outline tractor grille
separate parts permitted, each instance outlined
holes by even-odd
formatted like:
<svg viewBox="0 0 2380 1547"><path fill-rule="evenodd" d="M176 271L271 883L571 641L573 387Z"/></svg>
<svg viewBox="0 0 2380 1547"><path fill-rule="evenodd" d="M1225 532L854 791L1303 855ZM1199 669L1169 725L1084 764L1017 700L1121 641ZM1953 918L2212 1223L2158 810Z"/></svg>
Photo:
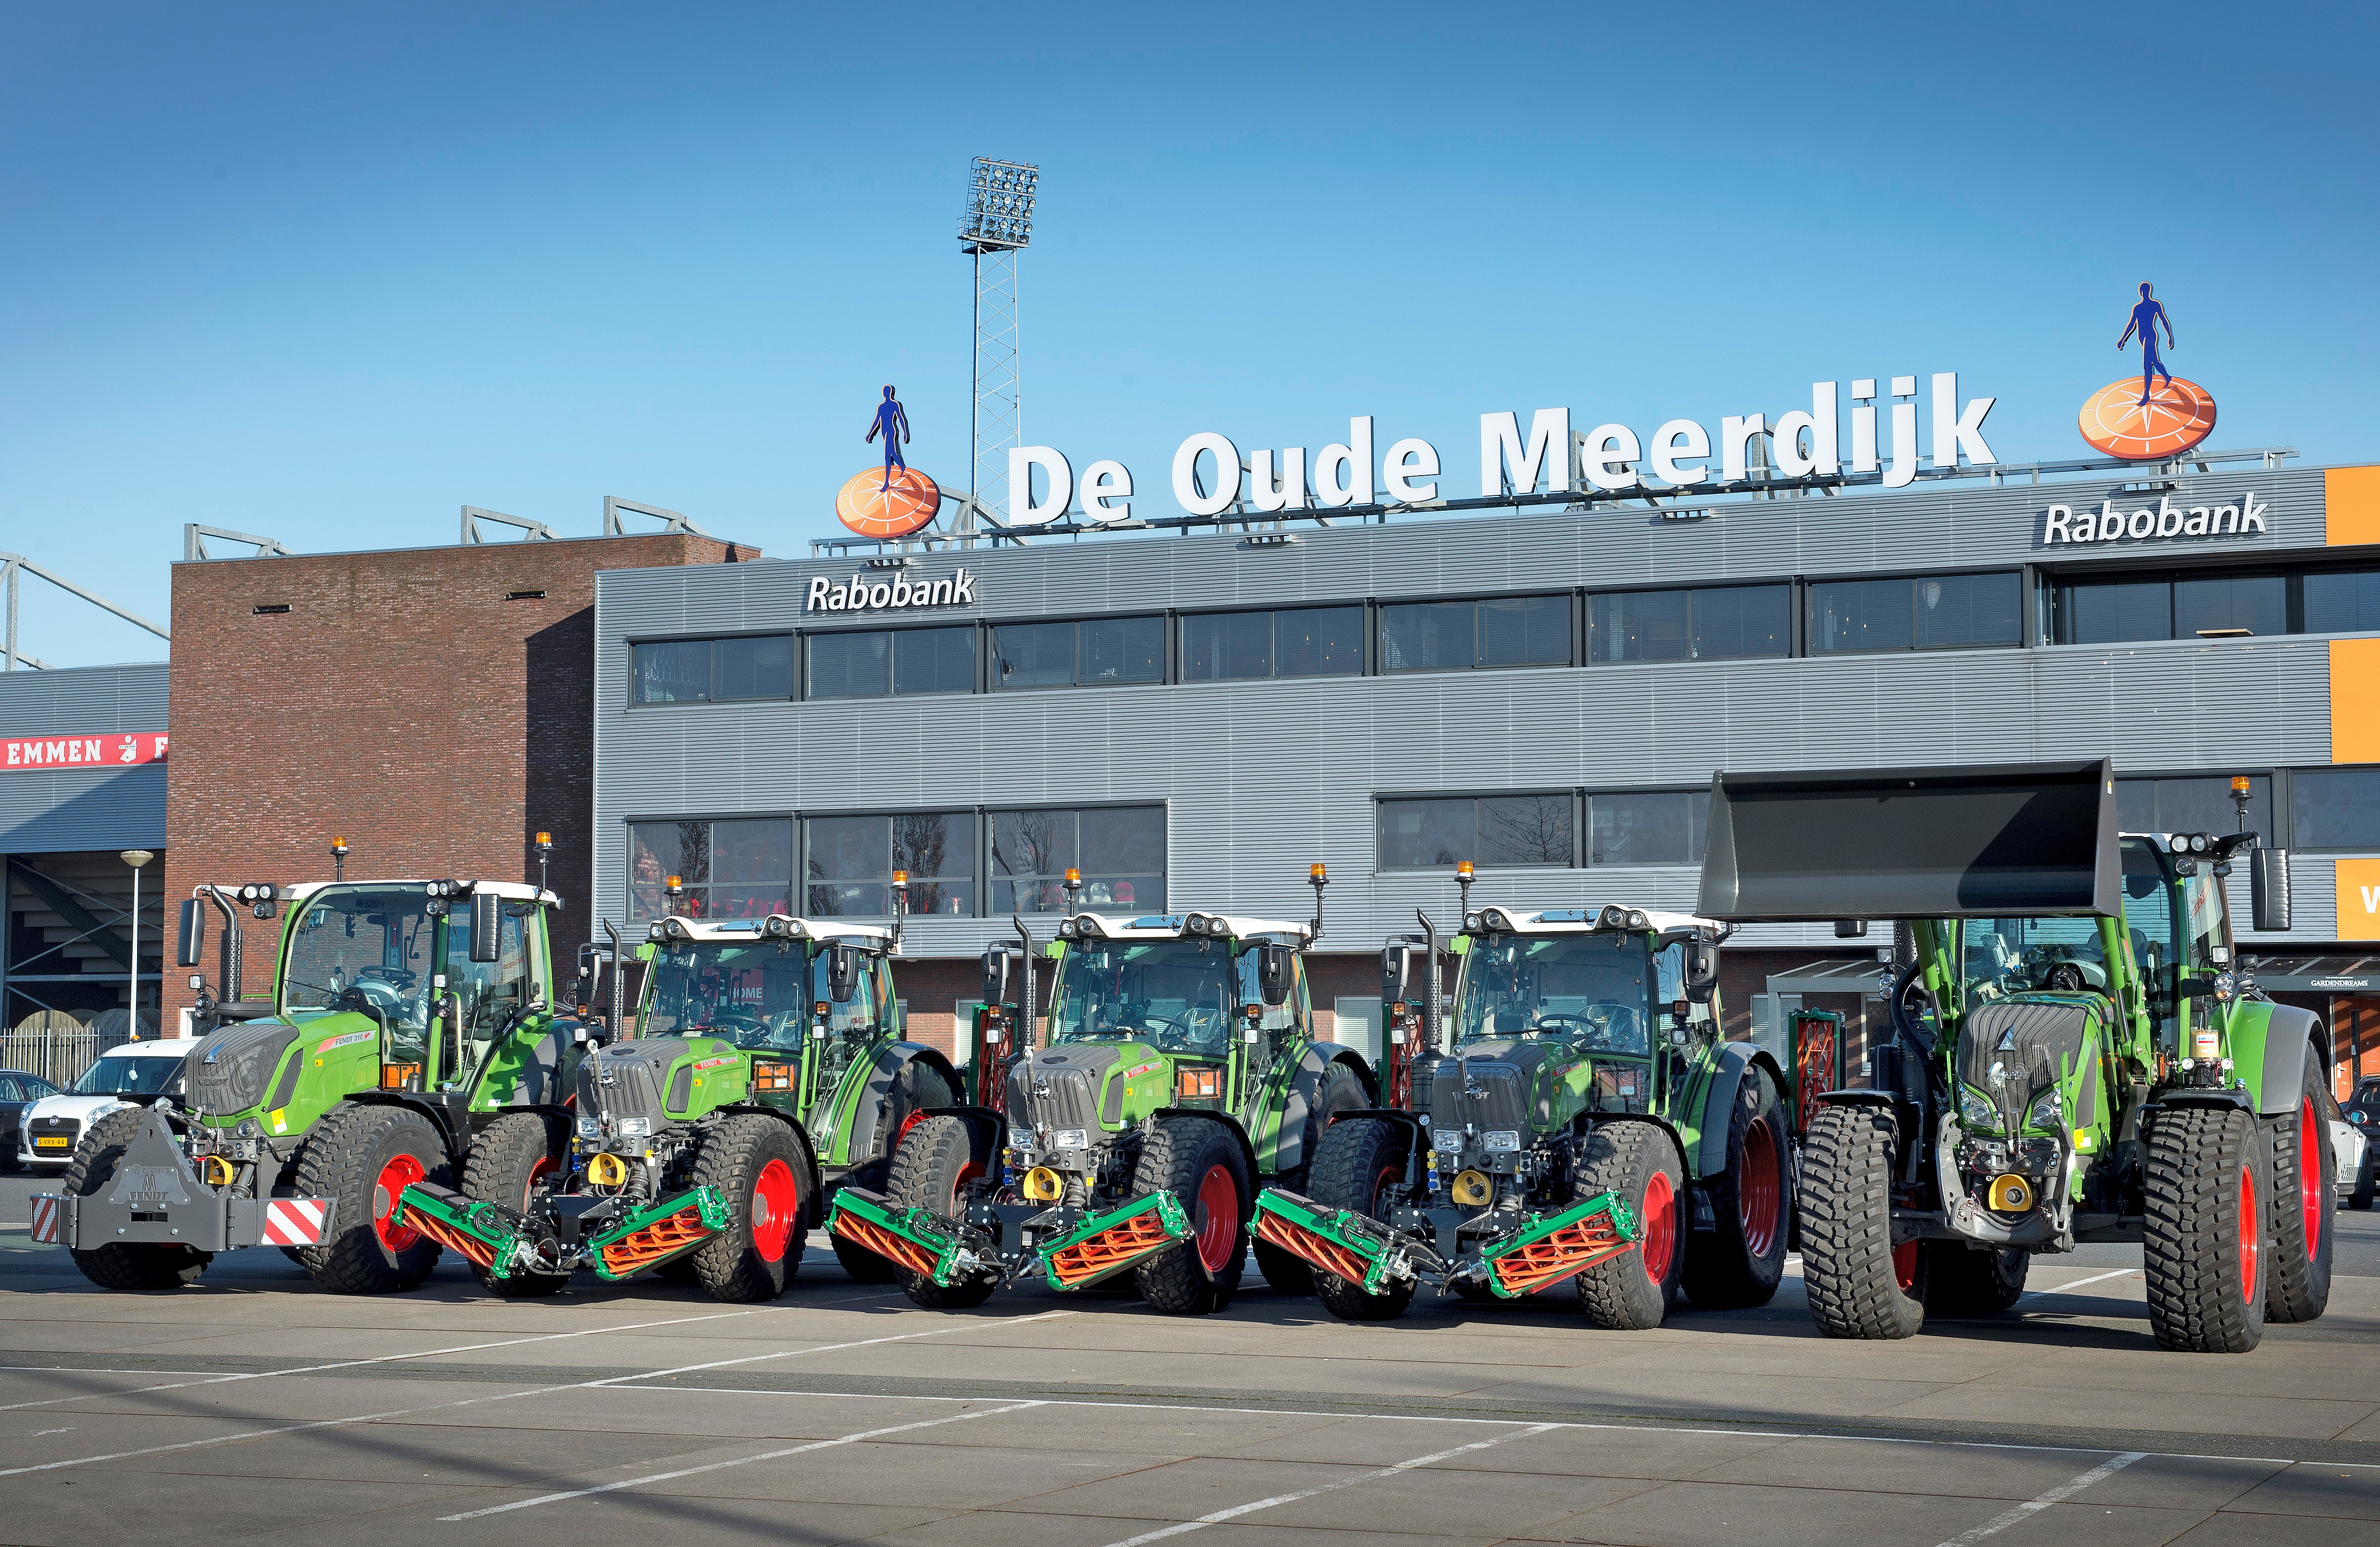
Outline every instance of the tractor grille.
<svg viewBox="0 0 2380 1547"><path fill-rule="evenodd" d="M203 1113L220 1117L254 1108L264 1100L284 1054L300 1035L300 1029L281 1022L264 1021L232 1026L211 1035L189 1056L186 1065L186 1092L192 1105Z"/></svg>
<svg viewBox="0 0 2380 1547"><path fill-rule="evenodd" d="M1041 1067L1038 1063L1014 1072L1008 1084L1011 1126L1024 1133L1038 1128L1091 1130L1099 1127L1093 1083L1088 1070Z"/></svg>
<svg viewBox="0 0 2380 1547"><path fill-rule="evenodd" d="M583 1115L595 1115L614 1120L625 1116L644 1116L658 1125L667 1120L663 1105L663 1083L672 1063L685 1053L686 1044L678 1039L652 1039L611 1044L596 1050L582 1061L577 1075L578 1112Z"/></svg>
<svg viewBox="0 0 2380 1547"><path fill-rule="evenodd" d="M1466 1062L1451 1058L1439 1061L1429 1089L1429 1109L1434 1128L1460 1133L1467 1123L1481 1131L1525 1129L1528 1126L1524 1085L1521 1069L1512 1064L1475 1058Z"/></svg>
<svg viewBox="0 0 2380 1547"><path fill-rule="evenodd" d="M2093 1003L2017 1001L1984 1005L1968 1015L1962 1029L1959 1052L1961 1078L1987 1096L1999 1107L2009 1133L2015 1133L2033 1097L2055 1084L2063 1067L2079 1056L2098 1015Z"/></svg>

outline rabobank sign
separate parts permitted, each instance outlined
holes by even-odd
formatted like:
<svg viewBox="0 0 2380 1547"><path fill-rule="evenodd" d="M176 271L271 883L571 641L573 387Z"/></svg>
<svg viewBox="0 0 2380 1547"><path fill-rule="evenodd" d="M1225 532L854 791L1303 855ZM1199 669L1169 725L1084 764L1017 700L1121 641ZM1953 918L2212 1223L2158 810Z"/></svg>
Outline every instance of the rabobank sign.
<svg viewBox="0 0 2380 1547"><path fill-rule="evenodd" d="M2097 508L2049 505L2042 518L2041 546L2167 540L2268 535L2269 505L2247 491L2236 500L2196 505L2176 504L2170 494L2161 496L2156 506L2123 509L2111 498L2102 499Z"/></svg>
<svg viewBox="0 0 2380 1547"><path fill-rule="evenodd" d="M905 610L973 605L977 601L975 587L978 578L963 567L943 579L911 580L904 574L888 580L876 579L863 573L841 582L821 575L810 579L804 609L806 614L849 612L895 612Z"/></svg>

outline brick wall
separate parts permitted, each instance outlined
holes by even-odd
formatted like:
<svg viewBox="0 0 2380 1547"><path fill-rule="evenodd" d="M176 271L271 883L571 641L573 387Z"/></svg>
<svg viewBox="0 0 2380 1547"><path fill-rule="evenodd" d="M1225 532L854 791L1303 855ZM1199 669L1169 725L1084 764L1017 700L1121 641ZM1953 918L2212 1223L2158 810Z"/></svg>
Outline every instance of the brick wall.
<svg viewBox="0 0 2380 1547"><path fill-rule="evenodd" d="M549 882L566 905L555 922L557 953L573 952L590 925L594 576L599 570L746 561L759 555L751 546L686 534L645 535L177 564L174 566L164 887L172 904L199 883L330 880L332 836L346 836L348 877L403 876L534 880L536 830L553 834ZM249 923L245 981L250 993L265 988L277 926ZM164 1000L167 1012L190 1001L185 972L168 968ZM213 979L212 927L205 972Z"/></svg>

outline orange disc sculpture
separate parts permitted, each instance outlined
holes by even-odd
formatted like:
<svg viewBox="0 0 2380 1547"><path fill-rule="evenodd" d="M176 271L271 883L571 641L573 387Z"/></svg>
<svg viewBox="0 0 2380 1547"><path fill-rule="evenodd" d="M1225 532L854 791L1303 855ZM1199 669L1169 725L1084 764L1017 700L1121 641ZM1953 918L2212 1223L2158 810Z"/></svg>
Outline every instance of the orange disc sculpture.
<svg viewBox="0 0 2380 1547"><path fill-rule="evenodd" d="M2131 460L2153 461L2169 459L2198 446L2215 428L2217 408L2210 394L2196 384L2180 378L2159 378L2146 403L2141 401L2141 378L2134 376L2108 384L2084 403L2079 414L2079 432L2092 446L2105 455Z"/></svg>
<svg viewBox="0 0 2380 1547"><path fill-rule="evenodd" d="M868 538L895 539L910 536L930 525L938 512L941 493L934 480L916 469L894 469L888 482L883 469L878 467L854 476L839 491L835 504L837 518L853 532Z"/></svg>

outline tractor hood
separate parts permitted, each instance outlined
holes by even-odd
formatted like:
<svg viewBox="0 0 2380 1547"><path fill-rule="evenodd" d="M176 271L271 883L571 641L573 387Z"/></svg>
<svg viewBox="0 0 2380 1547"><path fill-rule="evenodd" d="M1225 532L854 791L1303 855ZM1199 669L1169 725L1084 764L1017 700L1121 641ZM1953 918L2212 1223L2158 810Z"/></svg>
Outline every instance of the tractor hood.
<svg viewBox="0 0 2380 1547"><path fill-rule="evenodd" d="M204 1119L216 1123L260 1107L274 1088L274 1077L289 1049L310 1029L277 1018L231 1024L201 1039L190 1055L185 1070L185 1088L189 1102ZM367 1017L356 1017L365 1029L374 1025Z"/></svg>
<svg viewBox="0 0 2380 1547"><path fill-rule="evenodd" d="M656 1126L689 1115L694 1109L698 1084L710 1085L720 1069L732 1071L737 1088L730 1096L741 1094L746 1061L731 1043L714 1039L646 1038L603 1045L589 1052L579 1064L577 1081L577 1109L583 1120L590 1116L613 1125L623 1118L642 1118ZM706 1100L704 1110L718 1102Z"/></svg>
<svg viewBox="0 0 2380 1547"><path fill-rule="evenodd" d="M1164 1055L1139 1042L1071 1043L1031 1051L1009 1071L1006 1083L1011 1127L1023 1134L1075 1129L1089 1130L1120 1121L1123 1082L1108 1078L1120 1066L1145 1073L1148 1066L1164 1066ZM1109 1114L1103 1125L1102 1091L1113 1091L1105 1103Z"/></svg>

